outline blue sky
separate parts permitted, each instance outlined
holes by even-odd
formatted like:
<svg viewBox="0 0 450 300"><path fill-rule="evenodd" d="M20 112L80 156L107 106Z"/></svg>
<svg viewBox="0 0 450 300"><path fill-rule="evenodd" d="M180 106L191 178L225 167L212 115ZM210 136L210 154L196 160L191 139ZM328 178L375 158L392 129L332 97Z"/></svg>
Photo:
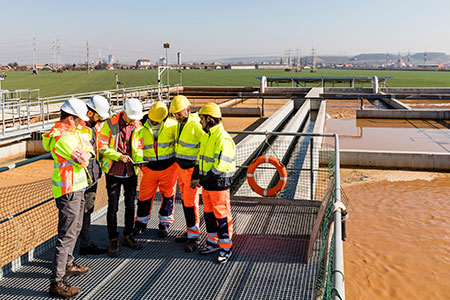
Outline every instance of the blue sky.
<svg viewBox="0 0 450 300"><path fill-rule="evenodd" d="M181 52L184 61L247 56L283 56L289 48L295 54L309 55L313 46L319 55L349 55L378 52L385 53L436 51L450 53L450 17L450 1L385 0L371 1L342 0L300 1L281 0L239 1L134 1L98 0L60 1L0 0L2 14L0 30L0 64L16 61L23 63L32 63L32 39L36 36L38 62L46 63L52 60L52 41L59 37L62 62L77 63L85 61L87 40L89 41L91 58L104 57L111 53L120 61L130 63L139 58L157 59L165 55L162 43L170 42L169 61L175 61L176 52Z"/></svg>

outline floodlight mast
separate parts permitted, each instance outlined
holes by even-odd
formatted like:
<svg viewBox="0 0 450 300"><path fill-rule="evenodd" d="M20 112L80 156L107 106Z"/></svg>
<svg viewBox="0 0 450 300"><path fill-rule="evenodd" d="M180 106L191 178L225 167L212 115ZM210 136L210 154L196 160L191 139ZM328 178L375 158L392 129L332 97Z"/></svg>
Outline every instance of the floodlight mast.
<svg viewBox="0 0 450 300"><path fill-rule="evenodd" d="M166 64L167 80L167 84L169 87L169 76L168 59L168 50L166 50L170 48L170 44L169 43L165 43L164 42L163 47L165 50L166 54L166 58L165 62Z"/></svg>

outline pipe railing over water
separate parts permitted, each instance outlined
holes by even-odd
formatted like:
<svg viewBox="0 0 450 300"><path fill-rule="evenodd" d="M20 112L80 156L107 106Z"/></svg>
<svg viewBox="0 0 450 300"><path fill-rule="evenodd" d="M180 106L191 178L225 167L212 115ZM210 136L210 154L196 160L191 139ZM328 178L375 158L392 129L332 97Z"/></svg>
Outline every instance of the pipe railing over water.
<svg viewBox="0 0 450 300"><path fill-rule="evenodd" d="M117 90L97 91L40 98L37 100L28 100L18 99L5 102L1 102L1 127L0 138L3 137L13 138L17 135L23 135L27 132L35 131L40 129L44 129L48 126L53 124L55 119L52 120L52 115L59 112L59 104L71 97L76 97L82 99L86 99L94 95L101 95L108 99L114 105L114 101L118 106L125 98L132 97L136 97L142 100L146 99L143 104L152 102L157 99L158 92L157 89L160 88L169 100L171 87L167 86L158 87L154 85L126 88ZM172 88L177 88L177 95L180 87L176 85ZM33 118L35 122L31 123ZM113 112L115 110L112 106Z"/></svg>
<svg viewBox="0 0 450 300"><path fill-rule="evenodd" d="M341 208L337 208L334 214L334 228L333 267L332 275L333 281L332 297L336 300L345 300L344 270L343 247L342 221L341 219L342 215ZM268 136L270 135L289 136L321 137L333 137L335 142L335 187L335 198L334 202L337 203L341 202L340 171L339 139L337 134L302 133L282 132L267 132L245 131L227 131L231 134L263 135Z"/></svg>

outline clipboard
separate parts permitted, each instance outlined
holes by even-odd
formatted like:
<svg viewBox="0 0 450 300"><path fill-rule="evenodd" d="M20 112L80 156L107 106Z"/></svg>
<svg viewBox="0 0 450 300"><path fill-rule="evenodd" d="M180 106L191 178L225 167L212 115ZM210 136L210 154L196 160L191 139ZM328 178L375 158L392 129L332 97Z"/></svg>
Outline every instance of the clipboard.
<svg viewBox="0 0 450 300"><path fill-rule="evenodd" d="M134 162L132 159L131 161L132 165L135 166L139 166L144 165L148 163L147 161L142 161Z"/></svg>

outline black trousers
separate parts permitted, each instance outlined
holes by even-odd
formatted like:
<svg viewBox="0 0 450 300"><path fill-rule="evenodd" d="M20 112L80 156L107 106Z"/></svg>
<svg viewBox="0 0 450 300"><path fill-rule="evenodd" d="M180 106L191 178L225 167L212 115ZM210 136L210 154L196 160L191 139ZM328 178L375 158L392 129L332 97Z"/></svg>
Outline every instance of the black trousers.
<svg viewBox="0 0 450 300"><path fill-rule="evenodd" d="M134 175L126 178L121 178L109 175L106 175L106 187L108 195L107 224L109 239L113 239L119 236L117 229L117 216L121 187L123 186L124 190L125 218L125 222L124 235L130 235L133 231L135 215L135 206L137 183L137 176Z"/></svg>

